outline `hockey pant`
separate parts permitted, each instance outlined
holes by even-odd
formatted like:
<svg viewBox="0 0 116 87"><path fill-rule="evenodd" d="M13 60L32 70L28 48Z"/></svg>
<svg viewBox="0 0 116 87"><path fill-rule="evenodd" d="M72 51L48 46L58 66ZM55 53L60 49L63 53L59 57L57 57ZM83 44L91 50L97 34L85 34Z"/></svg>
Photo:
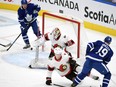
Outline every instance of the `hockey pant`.
<svg viewBox="0 0 116 87"><path fill-rule="evenodd" d="M77 75L72 69L72 71L64 77L66 77L66 78L72 81L74 80Z"/></svg>
<svg viewBox="0 0 116 87"><path fill-rule="evenodd" d="M24 29L21 27L22 36L24 41L26 44L30 44L29 39L27 34L28 30L30 27L31 26L33 30L33 32L38 38L41 34L39 28L37 24L37 20L35 20L35 21L30 24L30 25L25 28L27 29Z"/></svg>
<svg viewBox="0 0 116 87"><path fill-rule="evenodd" d="M98 62L94 62L88 59L87 58L86 62L85 62L81 73L77 75L74 81L74 83L78 85L87 75L92 69L93 68L103 75L104 75L104 78L102 83L102 87L108 87L109 82L111 78L111 74L109 70L105 64Z"/></svg>

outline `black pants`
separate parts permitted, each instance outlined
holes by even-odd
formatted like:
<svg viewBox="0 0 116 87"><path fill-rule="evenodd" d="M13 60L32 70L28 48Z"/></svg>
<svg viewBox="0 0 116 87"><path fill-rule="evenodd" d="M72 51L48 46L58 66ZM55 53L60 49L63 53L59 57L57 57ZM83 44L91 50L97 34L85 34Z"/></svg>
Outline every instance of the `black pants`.
<svg viewBox="0 0 116 87"><path fill-rule="evenodd" d="M74 80L77 75L77 73L73 71L72 71L67 75L65 76L66 78L72 81Z"/></svg>

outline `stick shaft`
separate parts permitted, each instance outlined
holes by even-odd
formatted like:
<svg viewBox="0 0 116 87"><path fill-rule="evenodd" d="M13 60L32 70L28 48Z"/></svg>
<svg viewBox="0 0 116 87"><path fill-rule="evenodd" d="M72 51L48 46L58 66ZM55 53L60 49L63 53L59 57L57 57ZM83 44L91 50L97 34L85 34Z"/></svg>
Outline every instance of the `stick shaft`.
<svg viewBox="0 0 116 87"><path fill-rule="evenodd" d="M20 33L10 46L7 50L8 51L13 45L21 35L23 33Z"/></svg>

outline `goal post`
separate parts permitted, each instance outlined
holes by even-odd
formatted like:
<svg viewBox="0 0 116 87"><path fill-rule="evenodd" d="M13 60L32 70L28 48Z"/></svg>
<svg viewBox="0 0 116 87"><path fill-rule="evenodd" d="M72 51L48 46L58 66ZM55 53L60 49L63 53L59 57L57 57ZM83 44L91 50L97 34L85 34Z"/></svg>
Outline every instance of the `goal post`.
<svg viewBox="0 0 116 87"><path fill-rule="evenodd" d="M69 18L65 16L57 14L55 14L47 12L43 12L42 19L42 34L44 35L45 34L45 30L47 30L45 26L46 26L47 22L46 21L46 15L48 17L49 15L49 18L52 18L64 21L67 21L75 25L76 27L75 26L76 29L74 31L76 30L75 35L76 33L76 39L77 37L76 44L77 45L76 52L77 58L81 57L80 56L80 33L81 23L77 20L75 20L69 17ZM44 46L43 45L42 50L44 50ZM55 26L55 25L53 26L58 27L60 26ZM49 27L47 28L49 29ZM68 29L67 30L68 32ZM49 31L50 30L48 30L48 31ZM73 30L72 29L72 31L73 31Z"/></svg>

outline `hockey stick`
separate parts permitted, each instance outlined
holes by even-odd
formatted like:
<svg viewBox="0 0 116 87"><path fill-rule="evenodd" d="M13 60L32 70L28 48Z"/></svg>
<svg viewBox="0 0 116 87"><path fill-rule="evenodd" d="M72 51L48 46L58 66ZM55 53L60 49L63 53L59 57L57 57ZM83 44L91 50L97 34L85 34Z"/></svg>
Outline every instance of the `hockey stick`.
<svg viewBox="0 0 116 87"><path fill-rule="evenodd" d="M5 45L0 43L1 46L6 47L10 46L12 44L10 43Z"/></svg>
<svg viewBox="0 0 116 87"><path fill-rule="evenodd" d="M67 87L62 85L57 84L52 84L52 85L60 87Z"/></svg>
<svg viewBox="0 0 116 87"><path fill-rule="evenodd" d="M35 68L40 69L47 69L44 65L44 64L38 62L40 62L39 59L39 47L40 46L36 47L36 52L35 61L35 65L37 62L37 67Z"/></svg>
<svg viewBox="0 0 116 87"><path fill-rule="evenodd" d="M35 63L37 63L39 59L39 47L40 46L36 47L36 52L35 59Z"/></svg>
<svg viewBox="0 0 116 87"><path fill-rule="evenodd" d="M29 64L29 68L34 69L47 69L41 62L40 64L39 57L39 46L37 47L36 48L35 58L32 60L30 66Z"/></svg>
<svg viewBox="0 0 116 87"><path fill-rule="evenodd" d="M59 84L51 84L58 87L66 87L68 86L64 86ZM78 85L78 87L98 87L96 86L84 86Z"/></svg>
<svg viewBox="0 0 116 87"><path fill-rule="evenodd" d="M8 49L5 50L8 51L13 45L15 43L22 33L20 33L17 37L12 43Z"/></svg>

